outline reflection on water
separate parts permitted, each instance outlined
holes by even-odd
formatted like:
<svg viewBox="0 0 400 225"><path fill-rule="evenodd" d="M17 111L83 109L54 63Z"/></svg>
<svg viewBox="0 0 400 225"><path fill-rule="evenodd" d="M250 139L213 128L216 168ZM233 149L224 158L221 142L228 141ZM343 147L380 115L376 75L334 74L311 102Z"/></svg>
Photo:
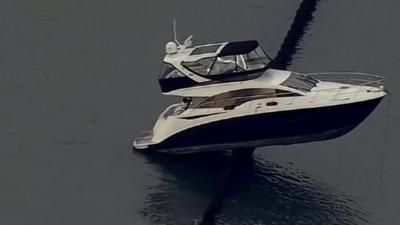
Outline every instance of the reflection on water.
<svg viewBox="0 0 400 225"><path fill-rule="evenodd" d="M300 5L297 11L290 28L281 46L279 51L276 56L271 66L277 69L286 69L291 63L296 52L299 48L298 44L302 39L304 34L311 23L313 19L313 13L316 11L318 3L321 1L319 0L303 0Z"/></svg>
<svg viewBox="0 0 400 225"><path fill-rule="evenodd" d="M145 155L152 167L158 167L159 169L156 174L160 183L154 186L147 187L148 197L140 213L153 224L192 224L194 220L200 220L204 210L210 202L210 196L213 196L221 175L227 169L227 164L228 156L218 152L213 153L197 154L177 156L160 154L155 153L149 155Z"/></svg>
<svg viewBox="0 0 400 225"><path fill-rule="evenodd" d="M241 157L234 157L224 153L206 153L194 155L174 156L155 154L147 156L150 163L160 166L160 183L148 188L148 197L140 213L153 224L193 224L195 220L202 224L364 224L368 223L368 213L359 206L360 199L353 197L346 197L339 191L312 179L305 174L288 167L279 166L257 157L252 160Z"/></svg>

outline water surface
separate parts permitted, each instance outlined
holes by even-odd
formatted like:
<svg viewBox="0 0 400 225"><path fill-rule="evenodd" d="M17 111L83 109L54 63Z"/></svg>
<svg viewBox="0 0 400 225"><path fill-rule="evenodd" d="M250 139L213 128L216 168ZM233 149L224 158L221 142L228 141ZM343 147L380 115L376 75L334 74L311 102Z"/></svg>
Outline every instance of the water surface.
<svg viewBox="0 0 400 225"><path fill-rule="evenodd" d="M300 1L168 1L100 1L41 0L37 1L5 0L0 2L0 101L2 105L0 112L0 224L191 224L202 219L209 224L394 224L400 220L400 184L398 176L400 154L398 148L399 117L397 64L399 48L399 1L353 0L320 1L309 24L296 48L296 53L287 69L301 72L338 71L359 71L384 75L391 94L373 113L360 127L343 137L330 141L281 147L268 147L257 150L253 160L238 160L228 155L216 153L192 156L177 157L132 153L130 143L136 134L151 127L159 114L172 100L160 95L156 79L160 71L165 43L172 39L172 19L177 18L179 35L182 39L193 33L195 43L253 39L257 39L272 55L276 55L291 24Z"/></svg>

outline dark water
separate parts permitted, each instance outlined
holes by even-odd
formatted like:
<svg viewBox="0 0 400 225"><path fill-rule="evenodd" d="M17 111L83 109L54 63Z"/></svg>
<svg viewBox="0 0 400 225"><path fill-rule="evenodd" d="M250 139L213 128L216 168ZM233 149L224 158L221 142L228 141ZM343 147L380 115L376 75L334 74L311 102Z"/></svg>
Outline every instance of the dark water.
<svg viewBox="0 0 400 225"><path fill-rule="evenodd" d="M171 22L174 17L178 20L179 33L182 38L194 33L196 43L232 40L257 39L272 55L276 55L292 22L300 1L143 1L121 0L115 1L41 0L37 1L17 0L1 0L0 5L0 218L0 224L8 225L67 224L194 224L194 220L202 220L204 224L397 224L400 220L400 182L398 178L400 154L397 150L399 126L399 92L396 88L400 78L397 73L400 33L400 1L346 0L320 1L295 51L288 69L303 72L350 70L381 74L386 77L386 85L391 94L360 127L344 137L330 141L282 147L269 147L256 150L253 159L241 159L218 153L176 157L160 155L132 154L130 143L134 135L151 127L158 115L172 100L160 95L156 79L160 71L165 42L172 39Z"/></svg>

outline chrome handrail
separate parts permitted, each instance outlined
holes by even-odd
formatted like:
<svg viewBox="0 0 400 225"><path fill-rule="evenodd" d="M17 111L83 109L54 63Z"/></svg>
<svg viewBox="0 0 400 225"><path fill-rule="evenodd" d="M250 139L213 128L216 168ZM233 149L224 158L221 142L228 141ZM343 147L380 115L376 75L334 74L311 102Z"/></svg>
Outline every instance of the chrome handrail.
<svg viewBox="0 0 400 225"><path fill-rule="evenodd" d="M353 97L357 97L359 93L362 89L362 87L368 86L378 88L383 90L383 82L385 79L383 76L372 74L356 72L321 72L319 73L314 73L302 74L304 75L312 77L318 80L325 81L336 82L340 81L340 83L359 86L358 90L346 91L347 90L340 87L330 88L319 90L317 90L315 94L309 102L313 102L321 92L337 90L337 92L331 100L341 100L337 98L342 94L349 94L356 93ZM339 78L336 76L349 76L344 78ZM332 75L334 77L328 77ZM359 76L355 78L355 76Z"/></svg>
<svg viewBox="0 0 400 225"><path fill-rule="evenodd" d="M354 85L367 86L378 87L383 86L383 82L385 79L384 77L379 75L373 74L364 73L356 72L322 72L318 73L308 73L302 74L323 81L329 81L333 82L337 81L341 81L346 84ZM349 77L341 78L336 76L347 76ZM362 83L355 83L355 81L360 82ZM372 85L375 84L379 86ZM333 76L334 77L329 77L329 76Z"/></svg>

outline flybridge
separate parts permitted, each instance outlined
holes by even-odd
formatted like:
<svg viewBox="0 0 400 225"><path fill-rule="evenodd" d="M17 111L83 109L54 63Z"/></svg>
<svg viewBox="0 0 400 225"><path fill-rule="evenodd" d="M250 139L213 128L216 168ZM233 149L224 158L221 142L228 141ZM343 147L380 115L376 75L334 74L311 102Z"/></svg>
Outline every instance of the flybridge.
<svg viewBox="0 0 400 225"><path fill-rule="evenodd" d="M225 42L207 44L192 46L192 34L182 44L177 40L176 36L175 20L174 22L174 34L175 40L167 43L165 47L166 54L164 58L164 68L159 79L159 82L162 92L167 95L171 95L182 96L182 91L186 93L185 96L190 94L190 92L185 91L193 87L199 88L220 83L231 83L237 81L242 81L251 80L260 77L269 67L271 60L272 60L259 44L256 40Z"/></svg>
<svg viewBox="0 0 400 225"><path fill-rule="evenodd" d="M219 57L233 55L237 55L248 54L260 46L256 40L250 40L248 41L242 41L228 42L208 44L191 47L186 45L182 45L180 46L173 42L167 43L166 48L166 55L164 59L165 62L172 61L175 59L180 59L183 61L196 61L202 58L211 57Z"/></svg>
<svg viewBox="0 0 400 225"><path fill-rule="evenodd" d="M179 45L174 42L167 43L166 48L166 55L164 59L165 66L160 78L159 82L163 93L175 95L173 91L192 87L218 83L230 82L234 81L254 79L267 69L271 59L259 45L256 40L228 42L200 45L191 47L188 42L188 38L183 45Z"/></svg>

